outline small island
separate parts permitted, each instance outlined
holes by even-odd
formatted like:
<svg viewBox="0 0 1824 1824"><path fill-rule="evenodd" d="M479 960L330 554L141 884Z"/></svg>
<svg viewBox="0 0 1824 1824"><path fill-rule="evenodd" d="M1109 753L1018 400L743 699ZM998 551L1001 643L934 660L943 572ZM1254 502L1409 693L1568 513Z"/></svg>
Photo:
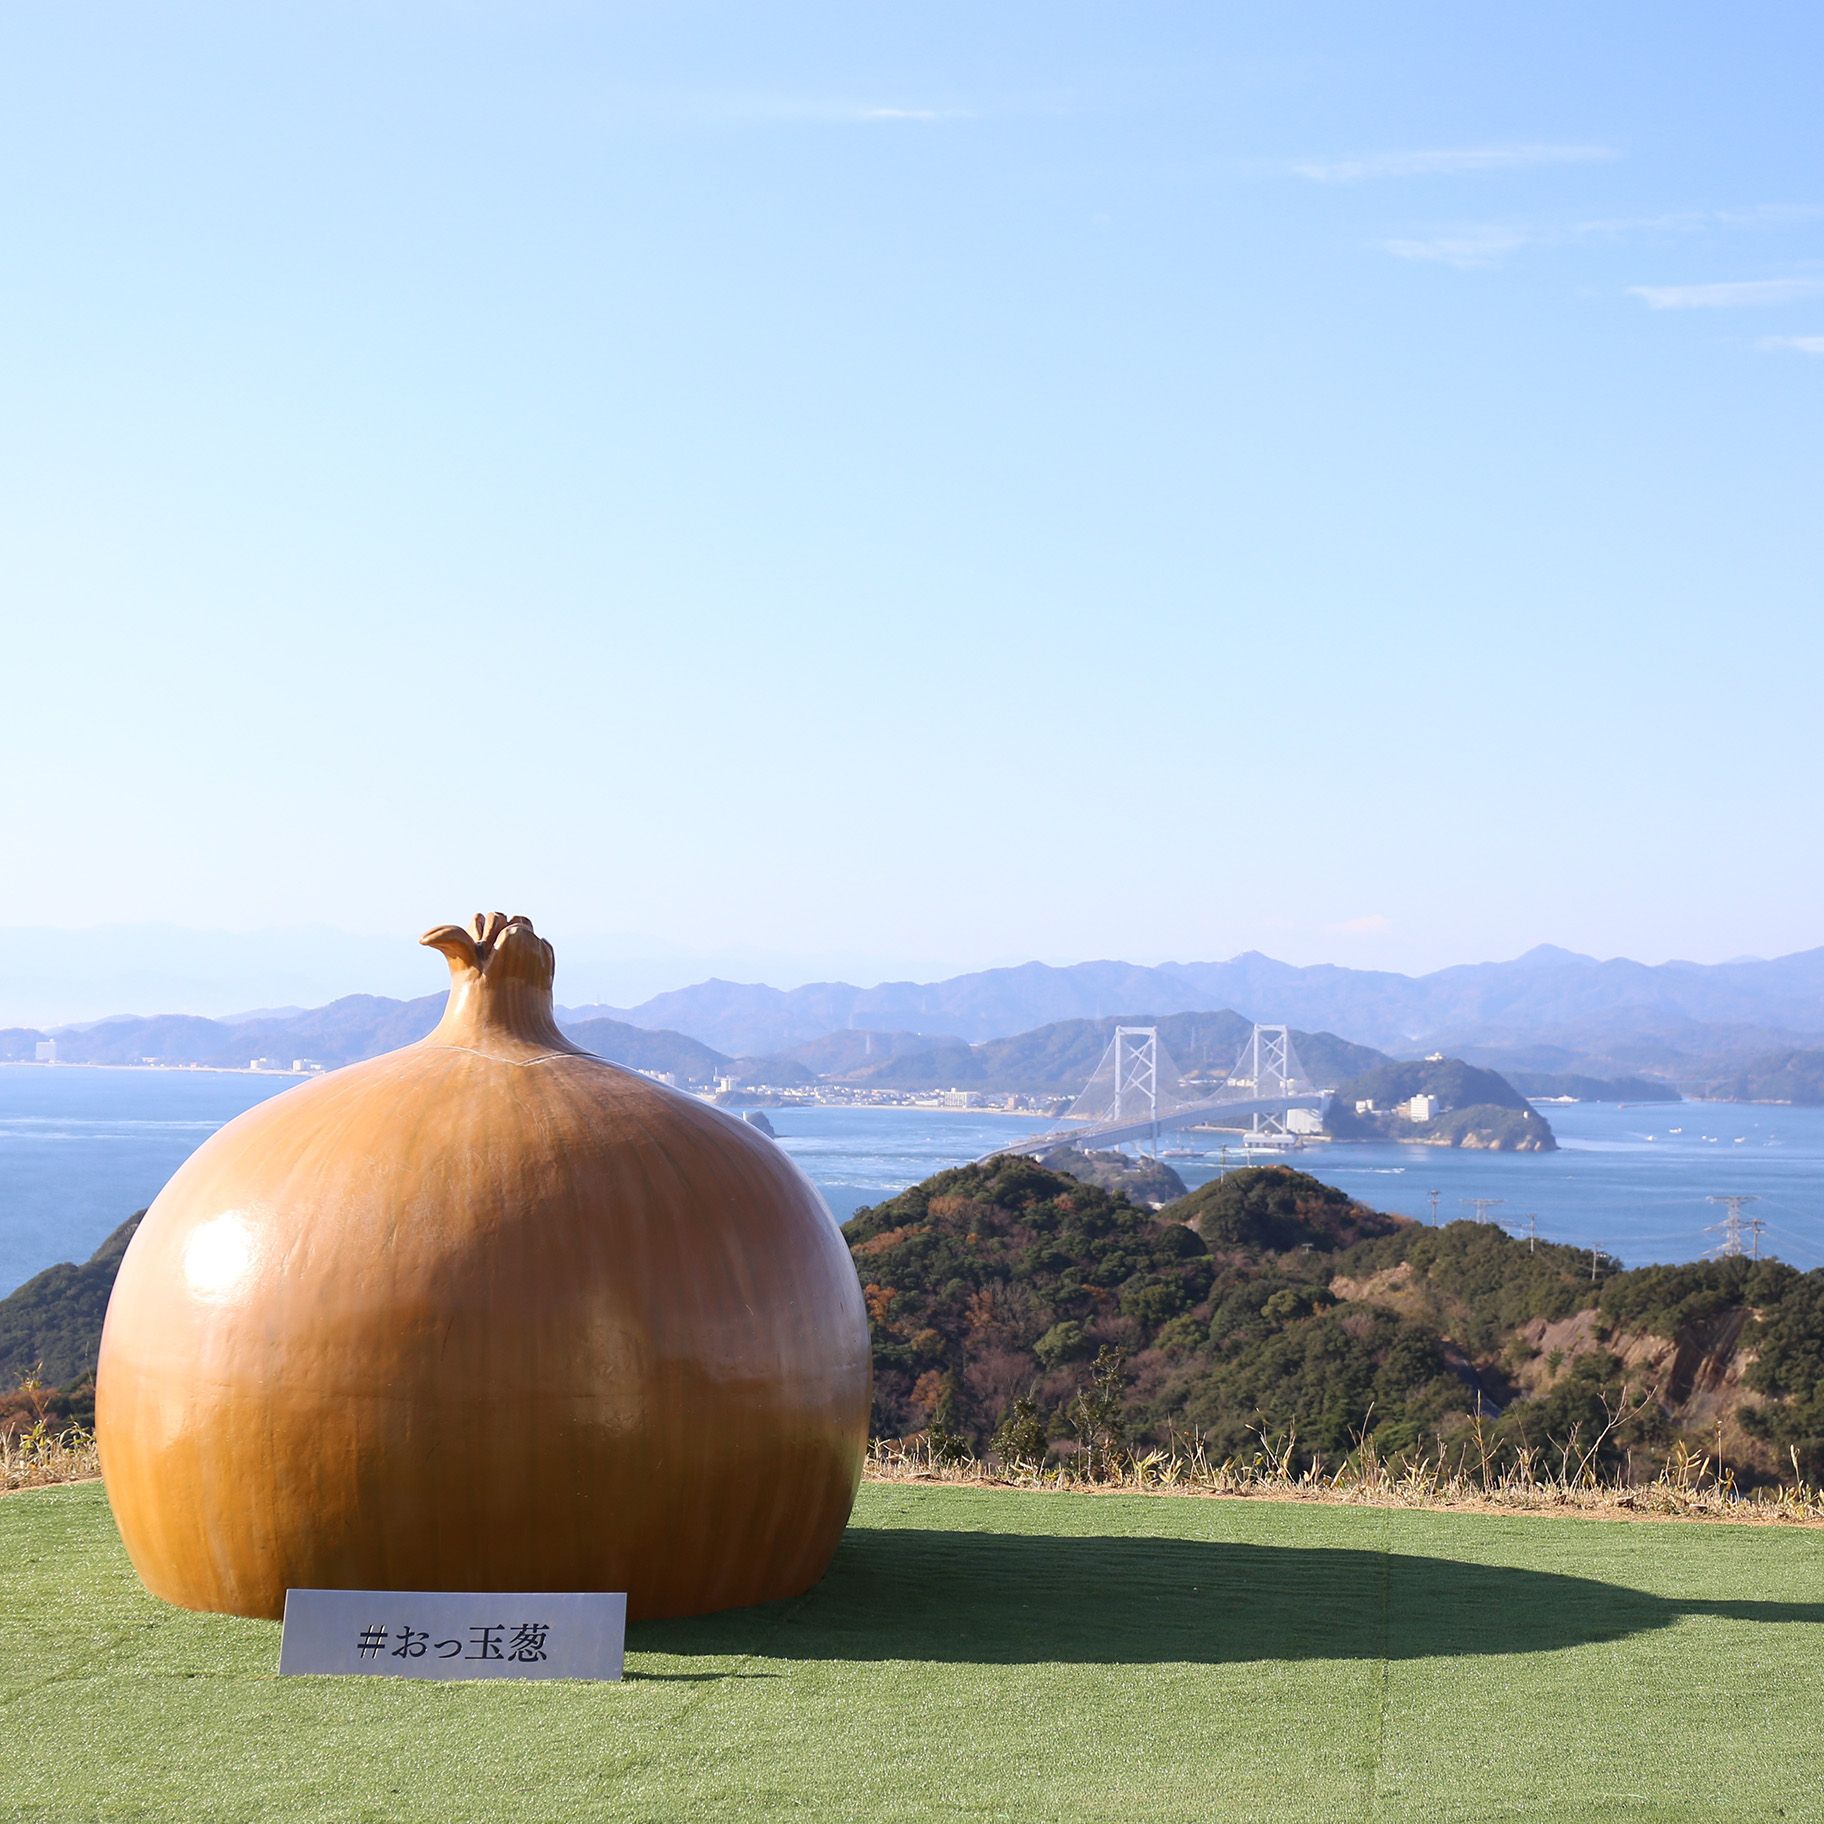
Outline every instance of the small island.
<svg viewBox="0 0 1824 1824"><path fill-rule="evenodd" d="M1324 1113L1324 1130L1335 1140L1378 1140L1412 1144L1514 1152L1548 1152L1558 1146L1549 1124L1502 1075L1452 1059L1436 1058L1421 1061L1385 1063L1352 1079L1335 1092Z"/></svg>

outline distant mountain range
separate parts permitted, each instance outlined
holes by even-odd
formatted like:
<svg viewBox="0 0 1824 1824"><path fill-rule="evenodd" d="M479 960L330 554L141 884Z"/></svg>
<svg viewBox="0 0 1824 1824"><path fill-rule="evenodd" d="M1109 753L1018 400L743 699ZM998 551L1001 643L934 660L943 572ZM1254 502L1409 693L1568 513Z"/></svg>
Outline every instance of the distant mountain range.
<svg viewBox="0 0 1824 1824"><path fill-rule="evenodd" d="M1542 1050L1533 1068L1652 1068L1771 1052L1824 1036L1824 947L1769 961L1751 959L1713 965L1598 960L1545 944L1512 961L1456 966L1416 977L1330 965L1297 967L1251 952L1223 962L1144 966L1104 961L1057 967L1036 963L963 975L936 983L816 984L790 990L712 980L660 995L629 1009L591 1009L635 1026L676 1030L733 1055L782 1053L843 1031L944 1036L979 1044L1063 1020L1104 1018L1144 1009L1160 1015L1230 1008L1256 1020L1327 1030L1394 1054L1441 1049L1469 1056L1471 1047L1512 1059L1528 1047Z"/></svg>
<svg viewBox="0 0 1824 1824"><path fill-rule="evenodd" d="M1160 1043L1182 1073L1223 1075L1233 1067L1252 1030L1250 1020L1230 1010L1158 1016L1148 1013L1056 1022L1021 1034L970 1045L959 1039L931 1039L915 1034L840 1033L795 1048L783 1055L830 1081L888 1089L965 1088L1045 1094L1080 1093L1099 1064L1116 1027L1122 1020L1157 1026ZM1315 1080L1332 1086L1388 1061L1384 1054L1324 1032L1292 1032L1297 1059Z"/></svg>
<svg viewBox="0 0 1824 1824"><path fill-rule="evenodd" d="M59 1060L67 1063L136 1064L146 1060L245 1069L253 1059L266 1058L285 1068L302 1058L333 1068L415 1042L434 1029L447 998L439 993L405 1001L369 995L347 996L319 1008L214 1019L183 1015L127 1016L55 1031ZM562 1012L563 1027L577 1044L610 1060L638 1069L677 1073L689 1079L707 1079L731 1069L735 1061L696 1040L675 1032L645 1030L610 1019ZM53 1034L28 1028L0 1029L0 1062L32 1059L39 1041ZM788 1080L813 1080L808 1071Z"/></svg>
<svg viewBox="0 0 1824 1824"><path fill-rule="evenodd" d="M1082 1087L1117 1019L1161 1024L1163 1041L1188 1071L1223 1067L1235 1057L1251 1020L1292 1025L1313 1074L1338 1081L1386 1059L1436 1050L1528 1079L1646 1077L1693 1086L1768 1081L1768 1060L1816 1049L1824 1038L1824 950L1721 964L1603 962L1545 945L1509 962L1461 966L1417 977L1323 965L1302 969L1251 953L1223 963L1026 965L921 984L818 984L792 990L711 980L623 1009L599 1005L560 1009L560 1022L578 1043L613 1061L702 1081L722 1074L782 1086L825 1079L897 1089L964 1087L1062 1092ZM403 1000L358 994L305 1010L282 1008L209 1020L194 1015L132 1016L55 1029L61 1058L71 1062L134 1063L144 1059L243 1067L253 1058L343 1064L419 1039L436 1023L442 994ZM45 1029L0 1030L0 1059L29 1059Z"/></svg>
<svg viewBox="0 0 1824 1824"><path fill-rule="evenodd" d="M745 1083L784 1088L827 1081L897 1090L965 1088L1074 1095L1093 1073L1120 1017L1061 1022L973 1047L960 1040L912 1034L836 1033L772 1057L731 1057L677 1031L647 1030L582 1009L558 1009L559 1024L572 1041L610 1061L699 1083L727 1075ZM146 1061L243 1069L259 1058L284 1068L301 1059L336 1068L424 1038L437 1022L445 997L436 994L405 1002L355 995L312 1010L213 1021L193 1016L126 1017L58 1031L58 1060L69 1063L128 1065ZM1249 1036L1250 1021L1227 1010L1158 1018L1161 1041L1179 1069L1192 1073L1228 1070ZM1324 1082L1336 1082L1386 1061L1383 1054L1324 1033L1295 1033L1295 1045L1307 1070ZM0 1061L29 1061L46 1034L32 1028L0 1030ZM1154 1015L1126 1016L1151 1025Z"/></svg>

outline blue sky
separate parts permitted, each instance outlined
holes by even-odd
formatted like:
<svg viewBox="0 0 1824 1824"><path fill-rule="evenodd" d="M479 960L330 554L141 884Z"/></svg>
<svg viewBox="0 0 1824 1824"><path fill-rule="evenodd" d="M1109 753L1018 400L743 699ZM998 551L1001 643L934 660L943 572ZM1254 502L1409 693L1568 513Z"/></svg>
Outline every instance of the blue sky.
<svg viewBox="0 0 1824 1824"><path fill-rule="evenodd" d="M774 980L931 974L1013 960L1273 954L1414 969L1556 943L1647 958L1773 953L1824 942L1817 818L1824 325L1824 32L1813 9L642 6L271 5L16 8L0 73L0 583L6 602L0 851L9 925L332 926L402 936L488 903L629 967L586 984L610 996L713 969Z"/></svg>

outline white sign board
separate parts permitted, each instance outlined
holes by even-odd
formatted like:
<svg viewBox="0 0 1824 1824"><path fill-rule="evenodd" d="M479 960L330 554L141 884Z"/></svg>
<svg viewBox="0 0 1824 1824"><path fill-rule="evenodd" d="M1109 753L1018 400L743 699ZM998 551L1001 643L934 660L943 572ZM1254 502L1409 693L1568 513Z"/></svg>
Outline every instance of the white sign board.
<svg viewBox="0 0 1824 1824"><path fill-rule="evenodd" d="M625 1593L476 1593L294 1589L287 1591L279 1668L280 1675L373 1675L447 1679L518 1678L621 1679L627 1602Z"/></svg>

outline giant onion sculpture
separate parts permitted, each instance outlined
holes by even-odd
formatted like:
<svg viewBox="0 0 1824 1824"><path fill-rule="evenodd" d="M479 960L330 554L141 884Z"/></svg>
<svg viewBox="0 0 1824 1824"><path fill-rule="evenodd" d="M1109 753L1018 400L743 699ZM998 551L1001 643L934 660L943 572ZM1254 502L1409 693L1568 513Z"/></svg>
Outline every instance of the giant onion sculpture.
<svg viewBox="0 0 1824 1824"><path fill-rule="evenodd" d="M148 1589L185 1607L277 1617L288 1587L627 1591L632 1616L692 1614L799 1594L822 1574L848 1518L865 1446L870 1362L865 1306L845 1244L821 1199L771 1140L691 1098L577 1050L554 1024L551 949L524 919L491 915L423 938L450 959L452 989L440 1025L422 1042L297 1087L236 1118L197 1150L155 1201L126 1254L107 1315L98 1375L97 1422L106 1486L129 1555Z"/></svg>

